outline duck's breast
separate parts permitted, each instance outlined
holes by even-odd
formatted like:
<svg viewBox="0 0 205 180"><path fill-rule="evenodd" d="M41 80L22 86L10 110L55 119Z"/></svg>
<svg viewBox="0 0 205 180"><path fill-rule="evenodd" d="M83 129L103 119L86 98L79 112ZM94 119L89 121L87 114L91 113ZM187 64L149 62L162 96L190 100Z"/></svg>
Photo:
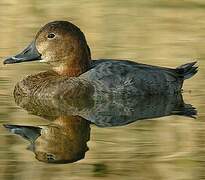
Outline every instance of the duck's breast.
<svg viewBox="0 0 205 180"><path fill-rule="evenodd" d="M15 98L25 96L23 97L28 96L28 97L32 96L38 98L63 98L61 99L70 98L79 98L88 97L92 96L94 92L94 88L92 84L83 79L81 79L77 77L73 77L61 76L56 73L52 71L45 71L47 72L43 72L36 74L28 76L21 81L17 83L14 90L14 94Z"/></svg>

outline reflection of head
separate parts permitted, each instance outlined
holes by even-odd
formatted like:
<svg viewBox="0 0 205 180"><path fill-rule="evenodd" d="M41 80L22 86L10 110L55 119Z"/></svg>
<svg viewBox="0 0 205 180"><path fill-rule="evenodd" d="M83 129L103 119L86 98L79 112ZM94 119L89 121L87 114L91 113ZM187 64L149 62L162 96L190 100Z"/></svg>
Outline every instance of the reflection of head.
<svg viewBox="0 0 205 180"><path fill-rule="evenodd" d="M52 163L67 163L76 161L81 159L84 158L85 153L88 149L87 144L86 144L89 139L90 135L90 131L89 122L88 122L82 118L77 116L72 116L68 117L62 117L58 118L55 122L47 126L43 127L41 132L41 136L38 137L34 143L34 153L36 154L36 158L40 161Z"/></svg>
<svg viewBox="0 0 205 180"><path fill-rule="evenodd" d="M61 116L52 123L51 124L39 127L30 126L10 125L3 125L9 129L12 133L17 134L25 138L31 142L31 146L28 148L35 153L37 159L44 162L51 163L69 163L74 162L81 159L85 157L85 153L88 149L87 145L87 141L89 141L90 135L90 129L89 122L82 118L78 116Z"/></svg>

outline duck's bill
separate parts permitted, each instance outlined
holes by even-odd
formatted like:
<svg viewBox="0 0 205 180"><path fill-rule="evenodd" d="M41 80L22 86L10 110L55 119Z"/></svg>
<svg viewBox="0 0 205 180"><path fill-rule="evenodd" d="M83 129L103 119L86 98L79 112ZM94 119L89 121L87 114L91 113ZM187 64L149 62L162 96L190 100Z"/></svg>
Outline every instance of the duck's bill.
<svg viewBox="0 0 205 180"><path fill-rule="evenodd" d="M34 40L29 46L20 53L15 56L9 57L6 59L5 59L3 63L5 64L9 64L18 63L32 61L41 60L41 55L36 48Z"/></svg>

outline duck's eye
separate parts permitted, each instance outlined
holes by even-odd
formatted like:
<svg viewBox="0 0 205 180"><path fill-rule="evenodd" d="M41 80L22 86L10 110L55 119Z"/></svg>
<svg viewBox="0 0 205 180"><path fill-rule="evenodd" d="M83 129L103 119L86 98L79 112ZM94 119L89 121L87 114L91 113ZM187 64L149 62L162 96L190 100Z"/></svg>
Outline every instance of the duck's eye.
<svg viewBox="0 0 205 180"><path fill-rule="evenodd" d="M49 33L51 34L48 34L47 38L48 36L48 39L51 39L55 37L55 34L53 33Z"/></svg>

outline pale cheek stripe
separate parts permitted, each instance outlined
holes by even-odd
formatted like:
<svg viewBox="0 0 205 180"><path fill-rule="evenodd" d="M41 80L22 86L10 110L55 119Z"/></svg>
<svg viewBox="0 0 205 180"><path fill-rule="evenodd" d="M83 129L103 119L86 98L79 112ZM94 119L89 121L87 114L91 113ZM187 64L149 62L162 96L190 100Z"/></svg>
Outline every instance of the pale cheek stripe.
<svg viewBox="0 0 205 180"><path fill-rule="evenodd" d="M41 59L39 62L43 63L47 61L45 59Z"/></svg>

